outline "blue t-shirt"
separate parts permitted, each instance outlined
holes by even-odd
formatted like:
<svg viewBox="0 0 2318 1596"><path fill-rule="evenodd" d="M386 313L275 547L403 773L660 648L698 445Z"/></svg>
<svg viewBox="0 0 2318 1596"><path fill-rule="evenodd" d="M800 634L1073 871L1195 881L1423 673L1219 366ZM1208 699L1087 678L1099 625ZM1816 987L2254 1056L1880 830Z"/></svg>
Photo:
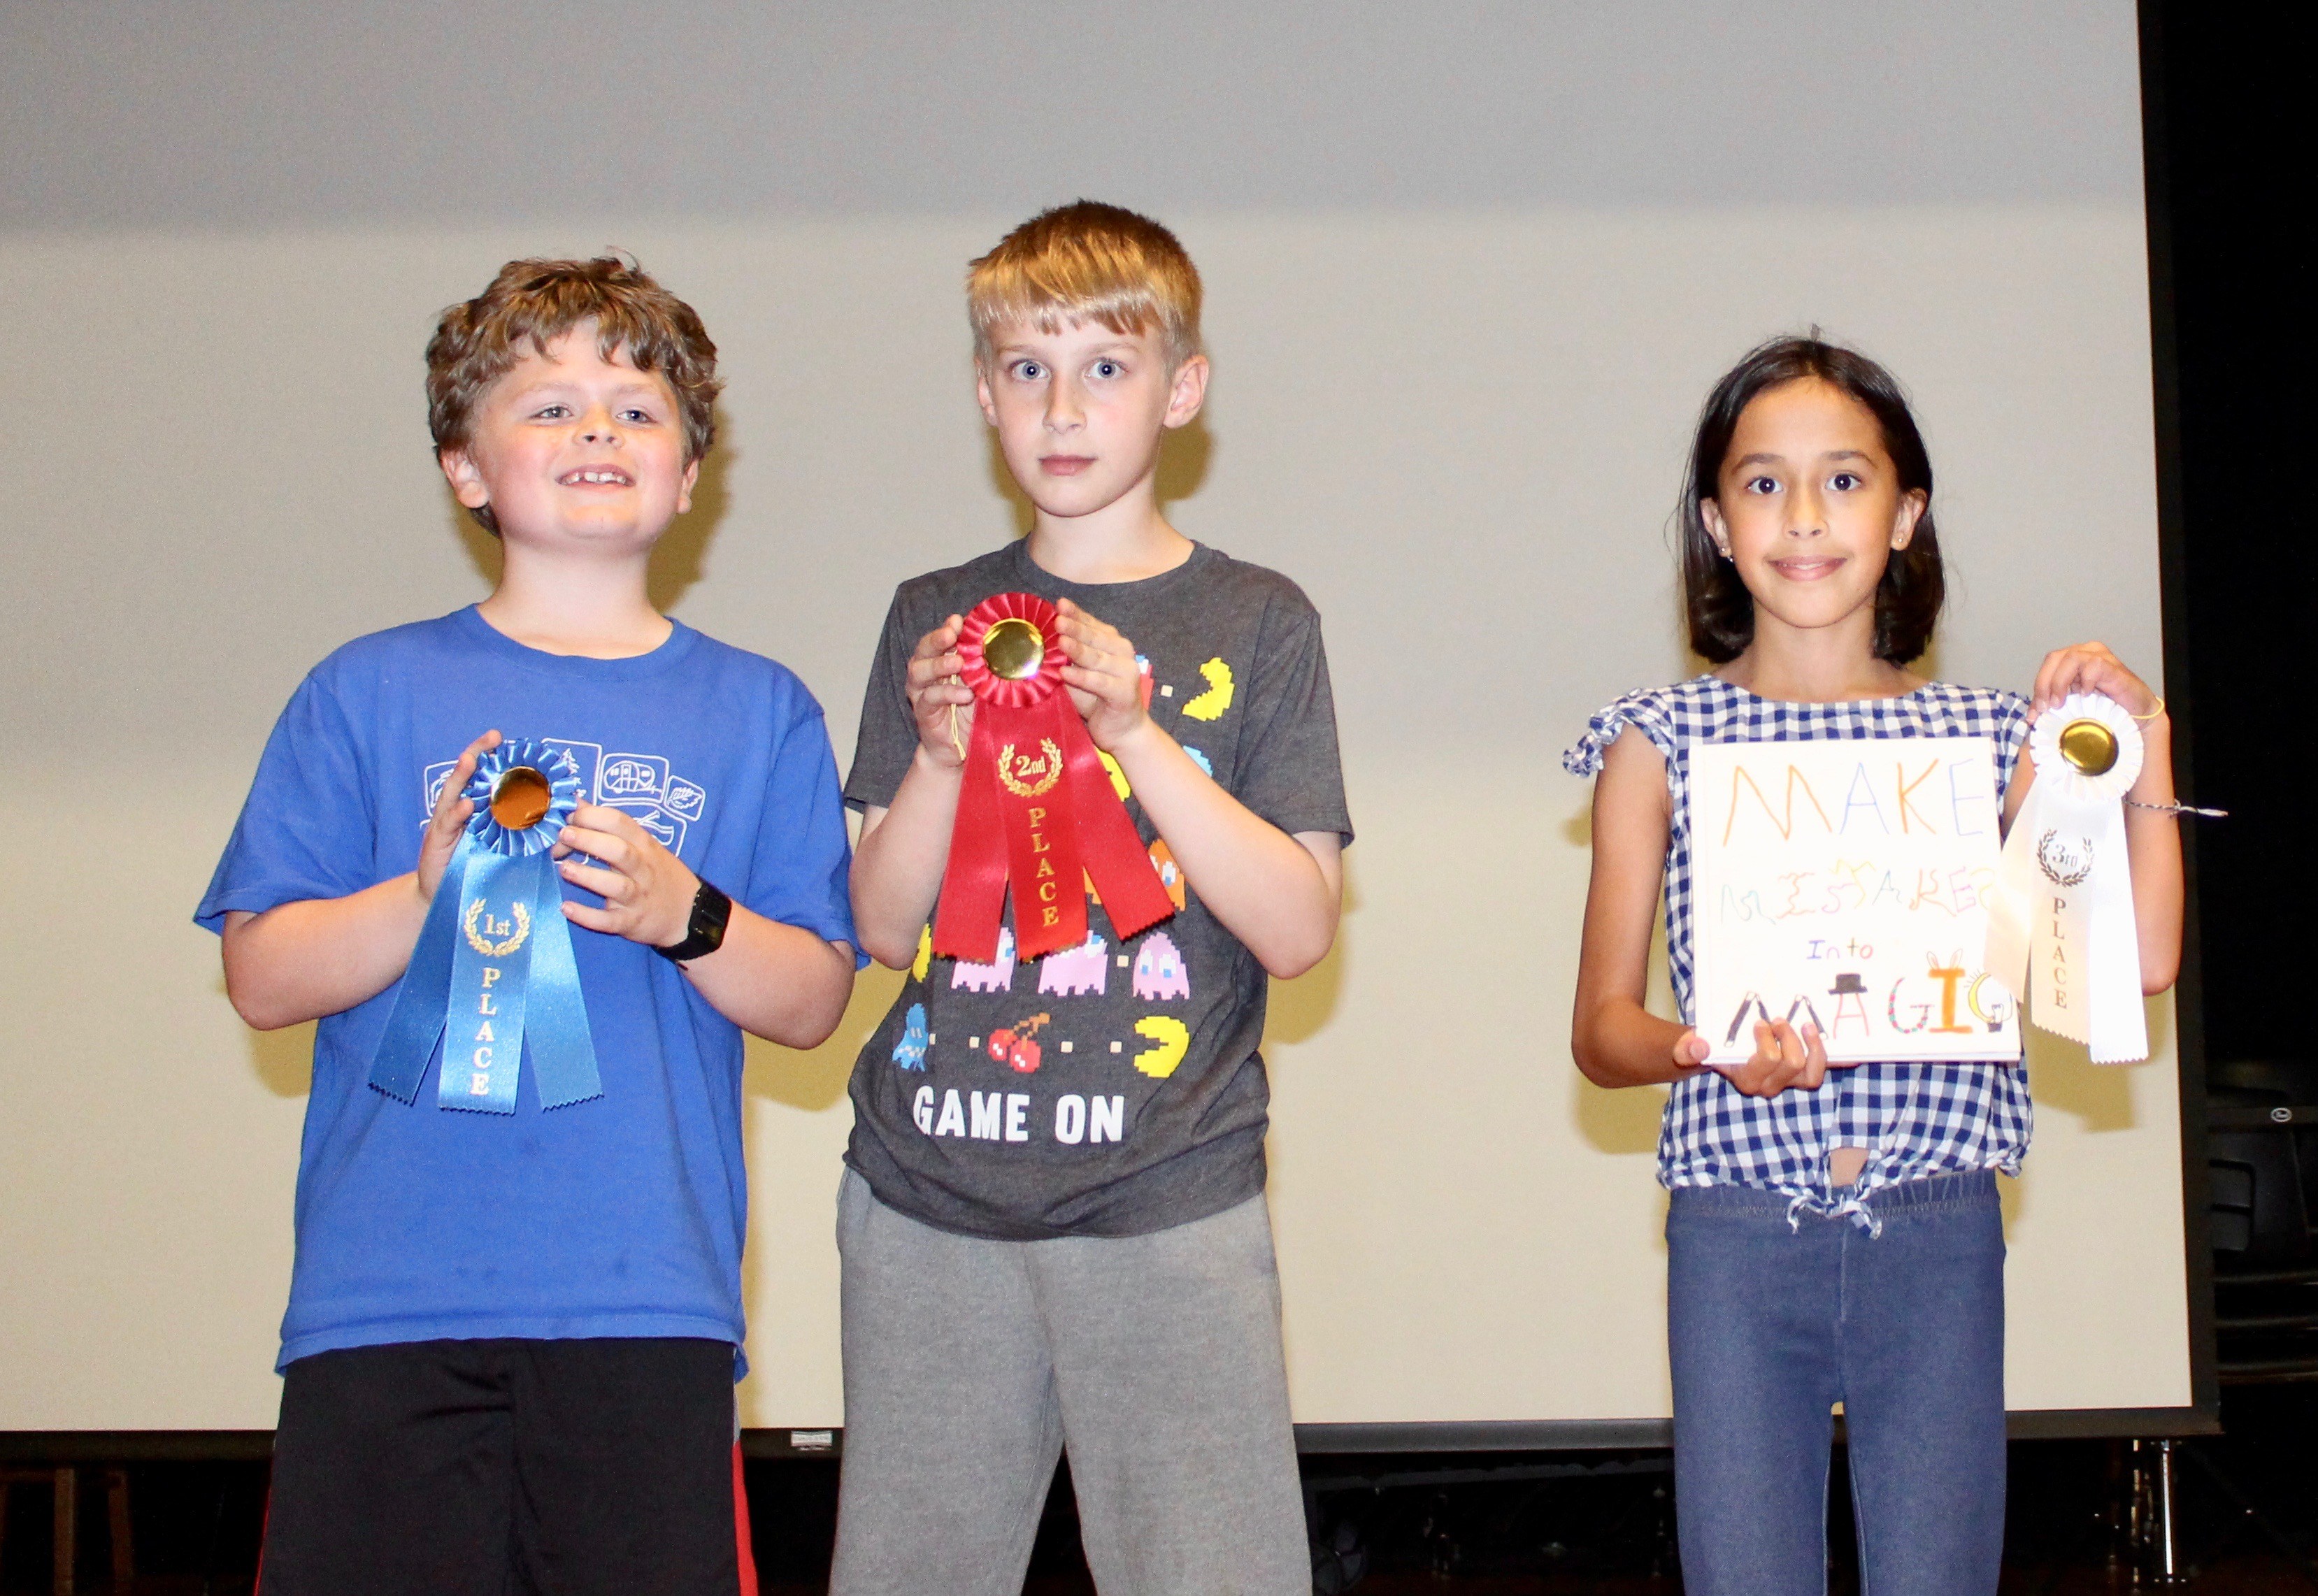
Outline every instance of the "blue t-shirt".
<svg viewBox="0 0 2318 1596"><path fill-rule="evenodd" d="M673 964L642 945L572 925L571 933L604 1088L599 1098L543 1112L526 1056L513 1116L442 1110L435 1100L439 1047L414 1106L370 1087L373 1054L400 983L319 1024L296 1196L295 1262L278 1367L328 1349L453 1338L694 1337L743 1341L741 1266L747 1209L741 1134L742 1037ZM506 638L470 609L358 639L328 656L301 685L272 732L244 809L195 919L216 931L228 912L346 895L412 870L436 790L466 745L490 728L570 749L580 767L583 799L620 808L740 904L832 941L852 941L843 810L820 705L791 671L678 623L651 654L613 661L545 654Z"/></svg>

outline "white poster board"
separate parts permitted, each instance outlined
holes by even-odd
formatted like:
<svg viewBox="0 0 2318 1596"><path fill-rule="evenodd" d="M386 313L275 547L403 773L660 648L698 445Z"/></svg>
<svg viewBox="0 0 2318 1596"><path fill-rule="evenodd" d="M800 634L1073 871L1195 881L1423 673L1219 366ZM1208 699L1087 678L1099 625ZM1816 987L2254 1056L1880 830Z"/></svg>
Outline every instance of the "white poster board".
<svg viewBox="0 0 2318 1596"><path fill-rule="evenodd" d="M1692 847L1695 1021L1714 1064L1743 1063L1754 1052L1753 1024L1766 1018L1816 1025L1832 1063L1874 1060L2017 1061L2022 1053L2015 1001L1985 968L1989 894L1997 887L2000 837L1992 744L1984 737L1703 744L1690 749L1688 802Z"/></svg>

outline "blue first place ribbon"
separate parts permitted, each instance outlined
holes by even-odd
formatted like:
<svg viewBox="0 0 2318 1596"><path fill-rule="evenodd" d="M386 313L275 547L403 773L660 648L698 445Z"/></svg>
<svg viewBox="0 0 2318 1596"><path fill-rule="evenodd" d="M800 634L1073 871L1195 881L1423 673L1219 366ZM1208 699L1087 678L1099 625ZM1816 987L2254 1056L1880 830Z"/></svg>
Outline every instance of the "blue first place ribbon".
<svg viewBox="0 0 2318 1596"><path fill-rule="evenodd" d="M481 755L464 794L476 806L436 892L373 1062L369 1085L405 1103L413 1103L438 1040L445 1041L437 1104L443 1108L512 1115L524 1047L528 1042L543 1108L556 1108L601 1096L600 1079L552 847L579 801L580 770L569 751L519 740Z"/></svg>

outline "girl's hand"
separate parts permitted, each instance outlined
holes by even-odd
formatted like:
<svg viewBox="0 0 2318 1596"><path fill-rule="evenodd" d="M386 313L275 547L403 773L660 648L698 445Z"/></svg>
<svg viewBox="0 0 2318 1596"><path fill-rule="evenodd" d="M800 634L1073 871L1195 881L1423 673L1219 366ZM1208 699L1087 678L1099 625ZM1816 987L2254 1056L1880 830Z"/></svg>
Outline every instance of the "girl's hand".
<svg viewBox="0 0 2318 1596"><path fill-rule="evenodd" d="M1711 1052L1711 1045L1694 1030L1685 1030L1676 1042L1671 1051L1671 1060L1676 1069L1686 1073L1694 1071L1703 1065Z"/></svg>
<svg viewBox="0 0 2318 1596"><path fill-rule="evenodd" d="M1726 1076L1742 1094L1765 1098L1774 1098L1791 1088L1816 1090L1823 1084L1828 1064L1822 1039L1816 1027L1806 1025L1799 1029L1782 1020L1755 1025L1756 1054L1746 1064L1726 1070Z"/></svg>
<svg viewBox="0 0 2318 1596"><path fill-rule="evenodd" d="M1110 753L1148 720L1142 698L1142 678L1133 645L1113 628L1087 614L1068 598L1058 602L1062 646L1068 661L1061 674L1097 748Z"/></svg>
<svg viewBox="0 0 2318 1596"><path fill-rule="evenodd" d="M962 749L972 737L974 693L958 679L964 662L956 647L962 630L962 617L956 614L921 639L907 668L906 690L923 754L939 768L958 768L964 764Z"/></svg>
<svg viewBox="0 0 2318 1596"><path fill-rule="evenodd" d="M429 904L476 805L463 794L474 772L481 754L495 748L503 740L500 731L491 729L470 744L442 784L423 838L416 874L420 900Z"/></svg>
<svg viewBox="0 0 2318 1596"><path fill-rule="evenodd" d="M624 812L597 804L580 804L560 835L554 849L562 878L605 899L602 909L564 902L565 916L579 926L656 947L671 946L686 939L700 879L674 855ZM601 865L583 865L568 854L584 853Z"/></svg>
<svg viewBox="0 0 2318 1596"><path fill-rule="evenodd" d="M2154 692L2118 659L2105 645L2094 641L2048 653L2038 671L2032 695L2032 720L2075 692L2097 693L2110 698L2135 718L2145 718L2160 709L2160 701Z"/></svg>

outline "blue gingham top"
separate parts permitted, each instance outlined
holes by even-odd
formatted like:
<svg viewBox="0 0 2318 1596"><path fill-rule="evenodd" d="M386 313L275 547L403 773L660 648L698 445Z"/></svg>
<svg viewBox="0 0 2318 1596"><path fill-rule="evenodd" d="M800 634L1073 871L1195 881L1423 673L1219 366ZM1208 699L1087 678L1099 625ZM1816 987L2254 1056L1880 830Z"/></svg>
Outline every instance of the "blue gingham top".
<svg viewBox="0 0 2318 1596"><path fill-rule="evenodd" d="M1705 1069L1673 1086L1658 1149L1659 1179L1667 1187L1741 1185L1776 1190L1792 1197L1791 1220L1804 1213L1852 1217L1872 1231L1881 1229L1862 1202L1878 1189L1904 1181L1989 1168L2017 1175L2030 1138L2032 1116L2025 1064L1891 1062L1831 1069L1819 1091L1792 1089L1767 1100L1739 1094L1719 1071ZM1670 975L1683 1023L1694 1023L1690 833L1686 801L1688 747L1697 743L1975 736L1992 740L1999 792L2007 787L2027 731L2027 704L2017 694L1934 683L1899 697L1840 703L1794 703L1768 700L1705 674L1677 684L1629 694L1598 713L1563 760L1573 776L1595 775L1609 747L1629 725L1645 735L1665 758L1673 807L1664 887ZM1828 1152L1838 1146L1864 1147L1870 1152L1856 1184L1838 1194L1828 1183Z"/></svg>

